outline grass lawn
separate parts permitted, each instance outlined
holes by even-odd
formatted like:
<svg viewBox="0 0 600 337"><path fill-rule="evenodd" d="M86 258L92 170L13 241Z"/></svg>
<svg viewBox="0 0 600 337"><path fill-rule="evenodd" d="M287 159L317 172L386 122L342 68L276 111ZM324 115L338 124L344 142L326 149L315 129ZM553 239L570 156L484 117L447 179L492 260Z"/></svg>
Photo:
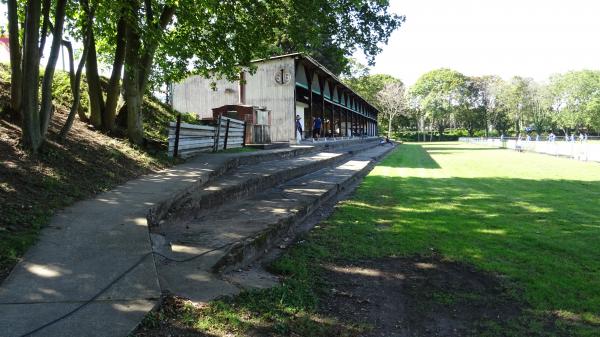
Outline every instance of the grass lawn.
<svg viewBox="0 0 600 337"><path fill-rule="evenodd" d="M270 333L256 335L319 336L356 335L366 327L360 322L344 322L345 329L333 329L335 318L319 312L320 299L327 286L321 279L327 265L341 261L360 261L393 257L436 256L445 261L467 265L486 275L494 275L506 290L503 294L519 305L519 313L506 320L481 322L475 335L504 336L600 336L600 164L581 162L549 156L455 143L403 144L369 174L351 199L339 204L334 214L273 264L272 269L285 276L282 286L267 290L247 292L233 298L219 300L199 309L183 302L168 310L149 315L145 323L149 329L164 317L183 326L215 335L225 332L243 335L265 328ZM455 300L458 294L441 293L431 296L447 304Z"/></svg>

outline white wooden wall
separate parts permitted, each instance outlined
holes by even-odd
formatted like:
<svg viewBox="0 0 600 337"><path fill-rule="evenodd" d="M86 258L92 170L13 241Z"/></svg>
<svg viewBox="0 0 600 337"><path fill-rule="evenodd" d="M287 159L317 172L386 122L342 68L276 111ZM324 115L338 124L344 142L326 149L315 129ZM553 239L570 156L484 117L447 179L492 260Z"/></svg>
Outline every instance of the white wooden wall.
<svg viewBox="0 0 600 337"><path fill-rule="evenodd" d="M271 141L290 141L295 139L294 124L295 103L294 98L295 83L294 62L293 56L279 59L267 60L256 64L257 68L254 74L245 73L246 83L245 104L265 107L271 111ZM182 112L196 113L201 118L207 118L212 117L212 109L228 104L239 104L239 83L222 80L215 81L198 76L192 76L173 86L173 108ZM277 83L274 76L283 69L290 74L290 80L284 84ZM211 82L216 82L217 91L211 90Z"/></svg>
<svg viewBox="0 0 600 337"><path fill-rule="evenodd" d="M264 106L271 111L271 132L270 136L272 141L290 141L295 139L294 124L295 126L295 107L294 92L295 88L294 69L294 59L290 57L261 62L253 75L246 74L246 104L258 106ZM290 74L290 80L285 84L280 84L276 82L275 77L282 68Z"/></svg>
<svg viewBox="0 0 600 337"><path fill-rule="evenodd" d="M213 80L204 78L200 76L192 76L179 83L173 85L173 108L178 111L197 114L201 118L212 118L212 109L218 107L229 104L237 104L239 99L239 86L237 82L231 82L224 80ZM211 88L211 82L216 82L216 91Z"/></svg>

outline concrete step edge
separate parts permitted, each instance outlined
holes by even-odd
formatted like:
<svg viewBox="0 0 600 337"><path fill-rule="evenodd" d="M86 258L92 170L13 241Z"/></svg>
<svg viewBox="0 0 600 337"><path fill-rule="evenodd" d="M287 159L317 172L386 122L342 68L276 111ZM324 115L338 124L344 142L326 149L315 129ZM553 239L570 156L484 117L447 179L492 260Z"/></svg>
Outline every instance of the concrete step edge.
<svg viewBox="0 0 600 337"><path fill-rule="evenodd" d="M370 149L374 147L375 143L368 143L352 144L354 145L346 148L349 150L343 153L338 156L321 160L314 162L309 162L303 165L287 170L282 169L269 175L253 177L238 184L230 186L225 189L208 192L201 190L219 178L224 178L226 173L183 194L171 202L165 214L159 219L155 219L150 223L150 227L156 227L160 225L163 220L172 219L170 220L178 219L179 215L183 213L189 214L193 213L197 216L214 208L222 205L226 202L233 202L248 197L272 187L285 182L336 164L356 154Z"/></svg>
<svg viewBox="0 0 600 337"><path fill-rule="evenodd" d="M310 203L303 205L299 211L282 219L268 228L243 239L230 246L224 256L216 262L211 270L216 273L222 273L244 267L260 258L270 249L284 237L291 237L295 236L294 227L299 224L323 204L338 194L354 184L368 174L381 159L391 152L395 148L391 148L373 158L368 165L341 183L334 186L320 195Z"/></svg>
<svg viewBox="0 0 600 337"><path fill-rule="evenodd" d="M283 150L279 149L270 151L267 153L251 153L240 155L234 155L209 174L206 180L197 182L175 193L150 209L146 216L149 227L157 226L163 220L180 204L193 193L227 173L243 165L249 165L276 160L288 159L323 151L325 149L329 150L337 148L359 146L363 143L365 146L372 145L376 145L378 141L376 137L356 140L347 140L329 143L321 146L307 147L302 147Z"/></svg>

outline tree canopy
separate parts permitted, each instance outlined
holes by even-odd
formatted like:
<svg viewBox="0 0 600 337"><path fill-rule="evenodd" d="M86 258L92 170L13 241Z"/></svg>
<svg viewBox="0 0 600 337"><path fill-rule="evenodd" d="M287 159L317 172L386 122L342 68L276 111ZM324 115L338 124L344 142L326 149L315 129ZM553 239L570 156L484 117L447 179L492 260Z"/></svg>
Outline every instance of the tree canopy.
<svg viewBox="0 0 600 337"><path fill-rule="evenodd" d="M468 92L467 81L467 77L460 73L450 69L443 68L431 71L421 76L411 88L410 93L414 102L416 102L417 109L423 112L430 121L431 125L435 125L441 134L455 119L457 110L463 109L466 104L466 93Z"/></svg>
<svg viewBox="0 0 600 337"><path fill-rule="evenodd" d="M109 133L115 130L118 119L127 130L127 135L132 142L140 144L144 142L143 117L141 107L142 97L149 89L165 83L177 81L191 74L236 79L241 69L252 69L251 60L285 52L307 52L339 74L348 68L348 57L358 49L362 50L370 63L381 50L381 44L387 43L390 34L402 24L404 17L388 12L389 2L385 0L214 0L130 0L118 1L84 0L77 1L65 0L7 0L9 12L9 26L13 75L11 107L14 115L23 117L24 144L35 151L42 145L49 120L52 119L51 88L57 55L64 36L77 41L87 47L83 53L87 80L90 111L89 122L97 128ZM52 46L43 80L41 103L38 98L38 87L30 85L38 75L41 55L46 38L52 36ZM108 64L111 74L107 83L101 83L100 68ZM125 104L117 117L118 103L122 93ZM81 76L72 76L78 82Z"/></svg>

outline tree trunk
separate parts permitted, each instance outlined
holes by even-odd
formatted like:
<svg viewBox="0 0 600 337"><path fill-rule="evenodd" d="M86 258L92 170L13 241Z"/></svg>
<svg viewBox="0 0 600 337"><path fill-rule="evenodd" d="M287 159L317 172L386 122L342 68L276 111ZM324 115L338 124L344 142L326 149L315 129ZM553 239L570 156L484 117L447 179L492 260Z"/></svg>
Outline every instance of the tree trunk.
<svg viewBox="0 0 600 337"><path fill-rule="evenodd" d="M59 137L61 139L65 139L72 126L76 114L79 109L80 97L81 93L80 89L81 77L83 69L89 49L90 38L90 34L88 33L84 41L84 47L80 61L76 73L74 70L73 52L71 43L67 41L63 41L69 53L70 69L70 79L72 92L74 97L69 114L65 123L60 132ZM91 24L88 29L89 30L93 29L92 28Z"/></svg>
<svg viewBox="0 0 600 337"><path fill-rule="evenodd" d="M40 119L38 107L39 69L39 45L38 47L41 10L41 3L38 1L28 1L26 9L26 17L24 31L23 54L22 107L23 123L23 143L26 148L30 149L33 153L37 152L42 143L42 139L40 131Z"/></svg>
<svg viewBox="0 0 600 337"><path fill-rule="evenodd" d="M430 142L432 142L433 138L434 129L433 124L434 124L433 121L433 119L430 124Z"/></svg>
<svg viewBox="0 0 600 337"><path fill-rule="evenodd" d="M124 62L126 41L125 40L125 34L126 24L125 20L122 16L117 23L117 35L116 37L117 41L115 55L110 79L108 85L106 103L104 110L102 122L103 130L110 132L114 131L115 125L117 103L120 95L120 88L121 74Z"/></svg>
<svg viewBox="0 0 600 337"><path fill-rule="evenodd" d="M392 122L392 117L394 116L390 115L389 114L388 129L388 138L392 139L391 138L391 134Z"/></svg>
<svg viewBox="0 0 600 337"><path fill-rule="evenodd" d="M62 36L67 0L58 0L56 4L56 9L54 21L53 37L50 54L48 60L44 74L42 86L42 98L40 112L41 121L40 126L40 131L42 138L45 138L51 120L53 116L52 100L53 96L52 90L54 73L62 41Z"/></svg>
<svg viewBox="0 0 600 337"><path fill-rule="evenodd" d="M132 22L126 22L126 44L125 61L124 82L125 98L127 106L127 131L128 137L132 143L139 145L143 143L144 132L143 129L141 105L141 98L144 92L140 92L140 67L138 54L141 48L141 44L140 37L137 31L137 27L133 26Z"/></svg>
<svg viewBox="0 0 600 337"><path fill-rule="evenodd" d="M154 36L143 48L143 52L140 56L141 46L141 38L138 32L139 27L136 26L136 22L132 20L126 20L125 36L126 40L125 61L125 75L123 83L125 91L125 97L127 109L127 129L128 137L133 144L142 144L144 139L143 120L141 105L152 66L154 55L158 47L158 39L172 19L175 12L175 8L167 5L163 9L157 23L154 23L150 16L148 19L148 25L156 25L152 28L156 31L158 36ZM136 13L140 5L136 0L130 0L128 8L132 13ZM146 7L146 13L151 13L152 9ZM147 5L152 3L148 0Z"/></svg>
<svg viewBox="0 0 600 337"><path fill-rule="evenodd" d="M39 1L29 1L27 4L27 14L25 18L25 28L23 34L23 81L22 85L23 101L22 105L23 119L23 145L36 153L42 143L42 137L40 133L40 117L38 107L38 95L40 67L40 52L38 44L39 36L41 9L41 5Z"/></svg>
<svg viewBox="0 0 600 337"><path fill-rule="evenodd" d="M90 121L93 126L100 129L102 125L102 117L104 110L104 99L98 71L97 56L95 44L95 38L93 33L91 33L90 44L86 64L86 72L88 84L88 90L90 109Z"/></svg>
<svg viewBox="0 0 600 337"><path fill-rule="evenodd" d="M51 0L44 0L42 7L42 14L43 22L41 30L39 52L40 58L42 58L44 53L45 43L47 38L48 30L50 26L50 16L51 4Z"/></svg>
<svg viewBox="0 0 600 337"><path fill-rule="evenodd" d="M9 43L11 72L11 116L13 121L17 121L22 119L21 111L22 97L22 70L21 66L22 58L20 41L19 36L19 25L17 7L17 0L8 0L8 17Z"/></svg>

